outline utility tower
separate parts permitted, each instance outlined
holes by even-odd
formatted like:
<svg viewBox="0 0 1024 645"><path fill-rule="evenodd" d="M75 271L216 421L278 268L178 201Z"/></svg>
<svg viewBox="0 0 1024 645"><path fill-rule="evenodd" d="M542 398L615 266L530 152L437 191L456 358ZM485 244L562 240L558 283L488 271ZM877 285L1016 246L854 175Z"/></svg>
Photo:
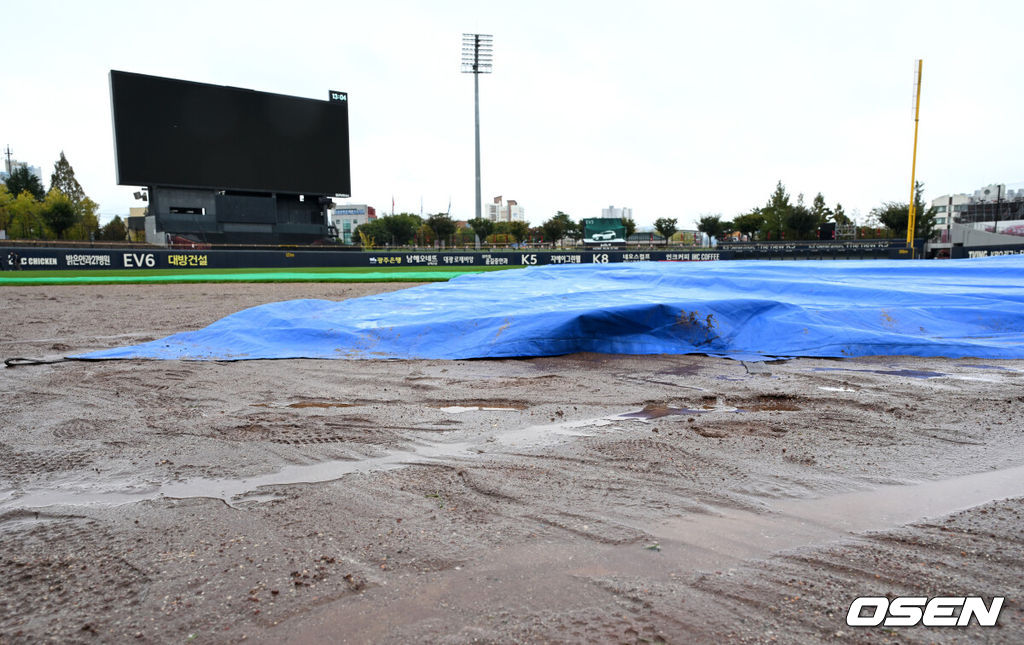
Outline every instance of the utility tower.
<svg viewBox="0 0 1024 645"><path fill-rule="evenodd" d="M462 72L474 74L475 120L475 182L476 190L475 213L476 218L482 218L482 204L480 158L480 124L479 101L479 74L491 73L493 61L493 39L491 35L481 34L463 34L462 41Z"/></svg>

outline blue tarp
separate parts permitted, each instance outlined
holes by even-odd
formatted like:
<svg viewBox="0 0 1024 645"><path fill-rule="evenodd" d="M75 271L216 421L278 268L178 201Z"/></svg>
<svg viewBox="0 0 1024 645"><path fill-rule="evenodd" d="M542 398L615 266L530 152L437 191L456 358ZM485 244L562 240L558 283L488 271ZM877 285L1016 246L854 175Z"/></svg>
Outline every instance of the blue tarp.
<svg viewBox="0 0 1024 645"><path fill-rule="evenodd" d="M944 261L924 260L655 263L548 266L461 276L450 281L343 301L295 300L257 306L226 317L202 329L138 345L74 356L80 359L134 358L212 360L303 358L342 358L459 359L555 355L579 352L634 354L708 354L750 359L791 356L837 357L893 355L995 358L1024 358L1024 256Z"/></svg>

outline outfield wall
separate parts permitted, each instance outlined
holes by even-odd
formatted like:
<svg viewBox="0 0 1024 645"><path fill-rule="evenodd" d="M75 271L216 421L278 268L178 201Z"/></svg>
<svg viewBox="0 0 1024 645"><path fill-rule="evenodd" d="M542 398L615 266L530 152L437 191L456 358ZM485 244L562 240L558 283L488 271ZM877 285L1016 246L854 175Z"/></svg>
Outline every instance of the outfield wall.
<svg viewBox="0 0 1024 645"><path fill-rule="evenodd" d="M231 250L225 249L177 250L149 247L111 249L46 247L0 246L0 260L4 269L45 270L199 269L353 267L401 267L530 266L534 265L610 263L642 261L712 261L746 259L874 259L905 257L906 250L899 241L878 240L865 242L723 245L713 250L646 250L640 251L612 249L567 251L532 250L491 252L421 250L401 251L287 250Z"/></svg>

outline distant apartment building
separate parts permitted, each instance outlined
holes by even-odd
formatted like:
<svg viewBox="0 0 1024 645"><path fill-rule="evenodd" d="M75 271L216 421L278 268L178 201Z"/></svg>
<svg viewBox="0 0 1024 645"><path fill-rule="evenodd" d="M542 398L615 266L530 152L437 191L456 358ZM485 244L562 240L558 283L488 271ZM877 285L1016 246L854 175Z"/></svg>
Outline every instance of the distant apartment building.
<svg viewBox="0 0 1024 645"><path fill-rule="evenodd" d="M4 170L0 172L0 181L6 181L15 169L23 167L28 169L29 173L35 176L45 188L47 184L47 180L43 177L41 168L37 166L33 166L29 165L25 162L18 161L13 159L9 160L4 158Z"/></svg>
<svg viewBox="0 0 1024 645"><path fill-rule="evenodd" d="M496 196L491 204L486 204L485 217L491 221L496 222L510 222L525 221L525 209L514 200L503 201L502 196Z"/></svg>
<svg viewBox="0 0 1024 645"><path fill-rule="evenodd" d="M952 218L957 214L962 213L973 200L972 196L962 193L950 195L943 195L932 200L930 205L936 209L936 218L935 223L937 227L945 227L953 221Z"/></svg>
<svg viewBox="0 0 1024 645"><path fill-rule="evenodd" d="M359 225L377 218L374 207L360 204L343 204L335 207L330 218L331 225L335 230L338 241L347 244L359 241L353 239L356 229Z"/></svg>
<svg viewBox="0 0 1024 645"><path fill-rule="evenodd" d="M606 208L602 208L602 218L615 219L632 219L633 216L631 208L625 207L615 207L612 205Z"/></svg>

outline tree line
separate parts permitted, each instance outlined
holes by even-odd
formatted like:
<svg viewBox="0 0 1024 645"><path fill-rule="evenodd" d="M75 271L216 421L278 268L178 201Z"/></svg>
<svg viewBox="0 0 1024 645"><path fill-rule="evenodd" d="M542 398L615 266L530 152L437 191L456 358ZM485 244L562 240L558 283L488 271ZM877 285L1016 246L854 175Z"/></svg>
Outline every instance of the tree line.
<svg viewBox="0 0 1024 645"><path fill-rule="evenodd" d="M479 235L482 241L491 238L496 242L528 241L530 228L525 222L493 222L482 218L470 221L468 228L461 227L445 213L432 214L427 219L409 212L382 216L359 225L355 231L355 236L361 245L368 248L390 246L432 246L436 241L446 246L461 246L475 243L475 236Z"/></svg>
<svg viewBox="0 0 1024 645"><path fill-rule="evenodd" d="M477 236L483 242L494 244L536 242L557 245L566 240L577 242L584 237L584 219L575 220L567 213L560 211L536 228L523 222L496 222L482 218L470 220L465 228L459 228L447 214L441 213L424 218L406 213L381 217L359 226L356 231L363 246L433 245L436 239L457 246L473 244ZM818 192L808 206L802 193L793 201L780 179L764 206L756 207L727 221L719 214L700 216L698 231L719 239L734 234L761 241L815 239L819 228L829 222L838 226L857 225L846 213L840 202L830 207L822 193ZM889 201L871 210L867 225L859 227L858 237L904 237L907 232L909 203ZM924 185L917 181L915 195L915 238L930 238L935 228L936 209L925 206L923 195ZM667 244L678 231L678 218L660 217L654 223L654 228ZM622 218L627 239L636 231L636 222L630 218Z"/></svg>
<svg viewBox="0 0 1024 645"><path fill-rule="evenodd" d="M119 216L103 227L99 226L97 214L98 204L89 198L76 178L73 168L62 151L50 179L50 189L45 191L41 181L24 166L15 167L0 188L0 230L5 230L8 238L12 239L111 240L125 240L128 228Z"/></svg>
<svg viewBox="0 0 1024 645"><path fill-rule="evenodd" d="M50 178L50 190L45 191L39 179L24 166L16 167L0 188L0 227L10 239L123 240L128 236L125 222L118 216L101 228L96 213L98 205L87 197L63 151ZM559 211L538 227L531 227L525 222L495 222L485 218L472 219L462 229L444 212L424 218L410 213L383 216L360 225L355 232L360 244L366 247L380 246L433 245L438 241L445 245L465 246L479 241L494 244L541 242L556 245L566 240L578 241L584 237L584 220L573 220L569 214ZM701 216L697 228L701 232L719 239L737 233L751 240L797 240L811 238L822 225L832 222L838 226L853 224L840 203L830 208L819 191L808 207L801 193L793 203L781 179L763 207L756 207L727 221L717 214ZM886 235L901 237L906 235L909 205L904 202L885 202L871 211L871 221L884 228ZM922 183L915 186L916 238L929 237L935 227L936 210L924 206ZM678 218L661 217L653 225L667 243L677 231ZM636 223L630 218L622 218L627 238L636 231Z"/></svg>
<svg viewBox="0 0 1024 645"><path fill-rule="evenodd" d="M573 220L569 214L558 210L555 215L544 222L538 227L529 229L531 241L547 243L553 245L558 245L567 240L572 240L575 244L585 236L585 219ZM619 218L625 230L626 239L636 232L636 222L631 218Z"/></svg>
<svg viewBox="0 0 1024 645"><path fill-rule="evenodd" d="M438 240L446 245L461 246L474 244L477 238L483 243L497 244L544 243L556 244L565 239L579 240L583 237L584 221L573 221L568 214L559 211L556 215L536 228L522 221L504 222L481 218L470 219L461 229L446 213L438 213L425 218L413 214L403 213L383 216L359 225L354 233L363 247L402 246L413 244L419 246L431 246ZM623 219L628 235L635 231L635 223L630 219Z"/></svg>
<svg viewBox="0 0 1024 645"><path fill-rule="evenodd" d="M724 220L721 215L703 215L698 222L698 231L720 239L724 236L737 233L751 240L803 240L815 238L815 233L821 226L831 223L841 227L855 224L846 214L840 202L829 208L824 197L819 191L809 206L805 204L803 194L799 194L794 204L780 179L764 207L755 208L730 220ZM906 202L885 202L880 206L872 209L869 224L879 225L861 227L859 237L880 235L902 237L906 235L910 205ZM920 181L915 184L915 238L930 238L935 228L936 209L925 206L923 196L924 185Z"/></svg>

